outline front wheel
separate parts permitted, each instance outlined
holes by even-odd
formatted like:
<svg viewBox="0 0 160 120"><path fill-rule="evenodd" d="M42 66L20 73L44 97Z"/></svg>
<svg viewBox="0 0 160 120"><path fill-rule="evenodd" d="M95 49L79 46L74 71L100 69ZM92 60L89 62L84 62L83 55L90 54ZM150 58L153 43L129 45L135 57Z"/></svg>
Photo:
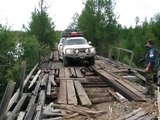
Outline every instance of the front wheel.
<svg viewBox="0 0 160 120"><path fill-rule="evenodd" d="M94 56L90 58L89 61L89 65L94 65L95 63L95 57Z"/></svg>
<svg viewBox="0 0 160 120"><path fill-rule="evenodd" d="M63 57L63 64L66 68L68 65L68 59L65 57Z"/></svg>

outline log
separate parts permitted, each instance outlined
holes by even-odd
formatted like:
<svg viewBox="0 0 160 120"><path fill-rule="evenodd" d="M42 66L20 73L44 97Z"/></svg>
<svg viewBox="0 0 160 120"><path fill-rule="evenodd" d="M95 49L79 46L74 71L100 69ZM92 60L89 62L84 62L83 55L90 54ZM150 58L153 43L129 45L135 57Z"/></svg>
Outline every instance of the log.
<svg viewBox="0 0 160 120"><path fill-rule="evenodd" d="M120 79L120 80L114 76L110 74L103 70L95 70L95 72L104 78L104 80L108 81L113 88L128 99L130 100L141 101L146 101L146 100L145 96L134 88L130 86L124 82Z"/></svg>
<svg viewBox="0 0 160 120"><path fill-rule="evenodd" d="M39 76L39 75L41 72L41 70L39 70L31 82L28 88L29 90L31 88L36 81Z"/></svg>
<svg viewBox="0 0 160 120"><path fill-rule="evenodd" d="M113 91L112 90L108 90L109 92L117 101L122 102L118 95Z"/></svg>
<svg viewBox="0 0 160 120"><path fill-rule="evenodd" d="M34 115L37 104L33 103L35 104L32 104L32 105L28 110L25 116L24 120L32 120L33 116Z"/></svg>
<svg viewBox="0 0 160 120"><path fill-rule="evenodd" d="M68 95L67 93L68 97L68 104L78 105L76 104L78 103L77 100L76 94L75 90L73 80L67 80L67 91Z"/></svg>
<svg viewBox="0 0 160 120"><path fill-rule="evenodd" d="M42 109L44 105L46 97L45 92L45 90L41 90L39 94L38 103L38 105L36 109L36 114L34 120L41 120L41 119L42 115L41 117L42 111Z"/></svg>
<svg viewBox="0 0 160 120"><path fill-rule="evenodd" d="M34 90L29 103L27 107L26 111L29 111L30 107L32 107L32 106L35 102L38 95L38 93L39 91L42 78L40 76L39 79Z"/></svg>
<svg viewBox="0 0 160 120"><path fill-rule="evenodd" d="M18 116L17 120L23 120L24 116L25 116L25 112L20 112Z"/></svg>
<svg viewBox="0 0 160 120"><path fill-rule="evenodd" d="M65 104L67 104L67 90L66 81L65 80L61 80L60 83L59 92L58 99L58 103Z"/></svg>
<svg viewBox="0 0 160 120"><path fill-rule="evenodd" d="M20 89L19 98L22 97L23 93L23 91L24 85L23 87L25 77L26 67L26 61L22 61L21 64L21 68L20 81Z"/></svg>
<svg viewBox="0 0 160 120"><path fill-rule="evenodd" d="M82 85L79 81L74 81L75 87L78 94L79 100L80 98L81 105L85 105L88 106L92 105L92 104L85 91Z"/></svg>
<svg viewBox="0 0 160 120"><path fill-rule="evenodd" d="M24 103L24 102L26 99L28 95L29 94L25 93L23 95L13 110L10 114L8 118L6 119L9 120L14 120L16 118L17 114L15 114L19 112L21 108Z"/></svg>
<svg viewBox="0 0 160 120"><path fill-rule="evenodd" d="M75 71L78 78L79 78L83 77L82 72L81 74L80 68L75 67Z"/></svg>
<svg viewBox="0 0 160 120"><path fill-rule="evenodd" d="M13 93L15 86L16 83L12 81L9 81L9 82L4 93L0 106L0 120L3 120L5 116L7 111L7 107L9 103L9 101Z"/></svg>
<svg viewBox="0 0 160 120"><path fill-rule="evenodd" d="M52 86L57 86L57 85L54 79L55 75L53 74L51 75L49 75L49 79L51 82Z"/></svg>
<svg viewBox="0 0 160 120"><path fill-rule="evenodd" d="M9 104L6 111L7 113L8 111L12 106L18 98L19 92L20 89L17 89L17 90L12 97L9 102ZM27 86L26 85L33 73L36 69L38 65L39 64L36 64L29 74L24 81L24 83L23 87Z"/></svg>
<svg viewBox="0 0 160 120"><path fill-rule="evenodd" d="M77 76L75 71L74 68L70 68L71 73L70 77L76 78Z"/></svg>
<svg viewBox="0 0 160 120"><path fill-rule="evenodd" d="M44 89L47 87L47 84L49 77L48 73L44 75L42 80L41 83L41 88Z"/></svg>
<svg viewBox="0 0 160 120"><path fill-rule="evenodd" d="M51 79L48 80L47 89L47 96L50 97L51 95Z"/></svg>

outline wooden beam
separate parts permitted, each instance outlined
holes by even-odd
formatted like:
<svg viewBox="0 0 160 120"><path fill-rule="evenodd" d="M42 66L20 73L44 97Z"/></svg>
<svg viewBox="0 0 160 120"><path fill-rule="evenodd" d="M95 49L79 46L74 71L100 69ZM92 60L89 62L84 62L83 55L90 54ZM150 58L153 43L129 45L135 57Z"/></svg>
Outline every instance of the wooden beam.
<svg viewBox="0 0 160 120"><path fill-rule="evenodd" d="M17 118L17 120L23 120L25 115L25 112L20 112Z"/></svg>
<svg viewBox="0 0 160 120"><path fill-rule="evenodd" d="M66 80L60 80L59 94L58 97L58 103L65 104L67 104L67 91Z"/></svg>
<svg viewBox="0 0 160 120"><path fill-rule="evenodd" d="M24 102L26 99L28 95L27 93L24 93L20 100L19 100L17 104L13 110L10 114L8 118L6 119L9 120L14 120L16 118L17 114L15 114L19 112L21 108L24 103Z"/></svg>
<svg viewBox="0 0 160 120"><path fill-rule="evenodd" d="M12 81L9 81L9 82L4 93L0 106L0 120L3 120L5 116L7 109L7 107L9 103L9 101L13 93L15 86L16 83Z"/></svg>
<svg viewBox="0 0 160 120"><path fill-rule="evenodd" d="M39 70L31 82L28 88L29 90L31 88L36 81L39 76L39 75L41 72L41 70Z"/></svg>
<svg viewBox="0 0 160 120"><path fill-rule="evenodd" d="M12 97L9 102L9 104L7 108L7 111L5 112L9 112L8 111L12 106L18 98L19 93L20 89L17 89L17 90ZM29 74L24 81L23 86L25 87L30 78L35 70L37 69L38 65L39 64L36 64Z"/></svg>
<svg viewBox="0 0 160 120"><path fill-rule="evenodd" d="M22 61L21 64L21 68L20 81L20 89L19 98L22 97L23 93L23 89L24 85L23 87L25 77L26 67L26 61Z"/></svg>
<svg viewBox="0 0 160 120"><path fill-rule="evenodd" d="M75 71L78 78L79 78L83 77L82 72L81 74L80 68L75 67Z"/></svg>
<svg viewBox="0 0 160 120"><path fill-rule="evenodd" d="M77 101L76 94L73 82L73 80L67 80L67 90L68 94L66 95L68 95L68 99L66 100L68 100L68 104L72 104L77 105Z"/></svg>
<svg viewBox="0 0 160 120"><path fill-rule="evenodd" d="M79 81L74 81L75 87L81 103L81 105L87 106L92 105L92 104L85 91L82 85Z"/></svg>
<svg viewBox="0 0 160 120"><path fill-rule="evenodd" d="M98 73L97 74L101 75L104 79L105 80L109 82L113 88L128 99L130 100L141 101L145 101L146 99L143 94L139 92L135 89L124 82L120 79L119 81L116 77L115 77L106 72L107 71L101 70L94 70Z"/></svg>
<svg viewBox="0 0 160 120"><path fill-rule="evenodd" d="M34 115L37 104L33 103L35 104L32 104L32 105L27 112L25 116L24 120L32 120L33 116Z"/></svg>

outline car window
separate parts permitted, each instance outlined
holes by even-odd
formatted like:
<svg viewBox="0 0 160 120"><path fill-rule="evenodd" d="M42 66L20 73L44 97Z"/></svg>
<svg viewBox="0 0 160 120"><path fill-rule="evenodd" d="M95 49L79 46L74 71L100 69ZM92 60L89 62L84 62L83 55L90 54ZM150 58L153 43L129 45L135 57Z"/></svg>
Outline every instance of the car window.
<svg viewBox="0 0 160 120"><path fill-rule="evenodd" d="M66 45L80 45L87 44L87 40L85 39L70 39L66 41L65 44Z"/></svg>

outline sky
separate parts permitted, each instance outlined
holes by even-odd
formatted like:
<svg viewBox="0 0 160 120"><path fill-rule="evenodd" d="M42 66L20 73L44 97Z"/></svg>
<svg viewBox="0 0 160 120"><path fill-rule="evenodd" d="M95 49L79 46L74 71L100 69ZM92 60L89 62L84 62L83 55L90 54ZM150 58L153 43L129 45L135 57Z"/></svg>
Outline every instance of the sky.
<svg viewBox="0 0 160 120"><path fill-rule="evenodd" d="M12 30L23 30L22 25L28 26L29 21L30 23L31 18L31 14L38 5L39 1L40 0L0 0L0 24L9 26ZM153 17L156 13L160 13L160 0L115 0L116 2L115 10L114 10L117 16L120 16L118 20L118 22L123 25L121 26L126 26L128 27L132 25L133 27L135 24L135 18L137 15L140 19L140 21L144 21L144 20L146 16L149 21L150 17ZM84 7L84 4L81 2L84 0L47 0L48 5L49 7L47 12L52 20L55 24L55 29L58 30L62 30L66 29L68 25L72 22L72 18L76 12L77 13L80 14Z"/></svg>

